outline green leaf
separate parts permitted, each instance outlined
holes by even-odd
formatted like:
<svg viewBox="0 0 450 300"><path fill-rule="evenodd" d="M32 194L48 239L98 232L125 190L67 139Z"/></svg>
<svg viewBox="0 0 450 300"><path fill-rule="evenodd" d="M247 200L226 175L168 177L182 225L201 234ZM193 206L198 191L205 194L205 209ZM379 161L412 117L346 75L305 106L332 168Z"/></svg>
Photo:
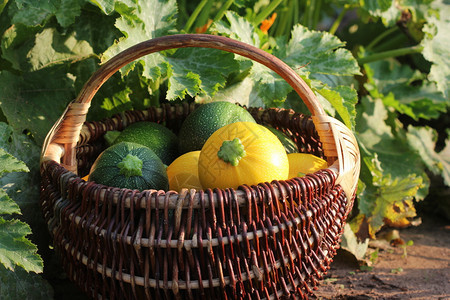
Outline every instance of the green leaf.
<svg viewBox="0 0 450 300"><path fill-rule="evenodd" d="M93 55L93 48L85 41L81 40L77 40L76 33L73 31L67 34L61 34L54 28L47 28L36 35L35 44L33 48L28 52L27 57L31 65L31 71L35 71L57 64L61 64L66 62L71 63L88 58L89 56Z"/></svg>
<svg viewBox="0 0 450 300"><path fill-rule="evenodd" d="M415 151L411 148L406 140L403 130L387 125L388 113L381 100L373 100L368 97L363 97L359 106L356 124L356 130L361 152L361 171L360 178L364 183L365 187L358 196L358 206L360 213L358 233L359 237L374 237L375 233L385 224L397 226L404 226L409 224L409 218L415 216L415 209L413 203L413 198L420 199L419 190L426 188L427 178L424 165ZM361 232L365 227L367 232Z"/></svg>
<svg viewBox="0 0 450 300"><path fill-rule="evenodd" d="M115 4L116 2L120 2L119 1L113 0L87 0L93 4L98 6L104 13L108 15L114 12Z"/></svg>
<svg viewBox="0 0 450 300"><path fill-rule="evenodd" d="M13 18L13 23L21 23L27 26L36 26L42 24L53 16L56 16L57 21L62 27L66 27L74 23L76 17L80 15L81 11L81 4L82 0L16 0L15 3L18 9Z"/></svg>
<svg viewBox="0 0 450 300"><path fill-rule="evenodd" d="M42 278L42 276L32 272L27 272L21 268L17 268L13 271L5 268L0 264L0 299L19 300L25 299L42 300L54 299L54 295L52 287L47 281Z"/></svg>
<svg viewBox="0 0 450 300"><path fill-rule="evenodd" d="M422 183L422 178L412 174L402 179L397 179L391 180L388 176L383 178L382 185L378 186L372 185L367 185L363 193L359 195L360 199L358 207L360 212L364 216L368 226L368 231L369 237L374 238L376 233L385 225L389 225L399 227L403 227L409 225L409 220L417 215L413 203L413 199Z"/></svg>
<svg viewBox="0 0 450 300"><path fill-rule="evenodd" d="M360 73L357 62L349 51L342 48L345 44L336 37L326 32L311 31L300 25L296 25L291 32L292 39L287 43L285 36L276 40L276 46L273 50L273 54L284 61L300 74L305 81L309 82L309 78L317 78L313 90L319 93L332 103L338 105L337 109L349 127L354 117L355 92L350 88L335 87L331 88L318 82L326 76L330 76L327 80L339 82L336 78L349 77ZM266 106L281 106L292 89L289 84L273 71L257 63L253 63L249 76L253 82L254 91L251 96L256 99L241 100L241 103L258 103L262 100ZM213 29L223 34L256 46L259 44L254 26L243 18L233 13L227 13L228 24L221 22L214 25ZM345 103L347 99L348 97L350 103Z"/></svg>
<svg viewBox="0 0 450 300"><path fill-rule="evenodd" d="M144 1L137 3L129 4L131 9L125 14L118 18L115 25L125 36L119 39L119 41L106 50L103 54L102 58L102 62L104 62L126 49L146 40L169 34L171 30L175 29L176 23L175 15L176 13L176 0L160 1L152 0L150 1ZM122 74L126 75L129 71L133 69L135 64L139 62L144 65L144 70L143 74L150 79L154 81L158 80L161 76L167 72L167 66L161 53L154 53L131 63L121 70Z"/></svg>
<svg viewBox="0 0 450 300"><path fill-rule="evenodd" d="M22 213L21 219L31 226L33 233L33 239L40 248L49 246L46 243L48 235L47 225L42 217L41 213L35 213L40 211L39 199L40 195L40 168L39 164L41 147L37 146L31 136L17 131L14 131L12 127L4 123L0 122L0 147L3 148L18 159L24 162L28 167L30 171L26 173L24 172L14 172L5 174L3 177L0 177L0 189L6 192L8 197L18 204Z"/></svg>
<svg viewBox="0 0 450 300"><path fill-rule="evenodd" d="M358 97L356 92L353 88L346 86L339 86L332 88L327 86L323 86L320 88L315 87L314 90L327 99L336 110L343 121L344 124L349 128L353 129L355 126L356 111L355 106L358 101Z"/></svg>
<svg viewBox="0 0 450 300"><path fill-rule="evenodd" d="M115 40L122 36L121 32L114 26L116 20L115 16L108 16L98 12L97 11L83 10L83 12L76 20L75 24L69 28L69 35L71 31L75 32L78 41L86 41L92 48L94 53L97 55L104 52L113 44ZM78 76L84 74L77 74Z"/></svg>
<svg viewBox="0 0 450 300"><path fill-rule="evenodd" d="M34 35L38 32L38 28L30 28L25 26L21 24L16 24L9 27L4 33L1 39L1 54L3 58L11 63L13 68L17 70L27 70L30 68L28 62L26 58L29 51L33 48L34 44Z"/></svg>
<svg viewBox="0 0 450 300"><path fill-rule="evenodd" d="M178 98L183 98L187 95L194 97L198 94L214 95L220 87L224 87L227 76L238 68L232 54L210 49L180 49L164 53L155 53L144 57L129 64L120 71L125 75L135 68L138 63L143 66L143 75L152 81L157 82L164 76L168 76L168 89L166 98L170 100ZM116 27L126 35L118 42L107 50L102 57L103 62L120 52L142 41L160 36L169 34L175 29L176 21L174 17L176 10L175 0L169 1L156 1L140 2L138 7L134 10L124 12L116 22Z"/></svg>
<svg viewBox="0 0 450 300"><path fill-rule="evenodd" d="M10 125L20 131L28 130L32 133L38 144L42 144L43 140L54 123L58 119L70 100L74 99L73 80L68 75L64 67L48 67L38 71L25 73L21 76L15 75L6 71L0 72L0 106Z"/></svg>
<svg viewBox="0 0 450 300"><path fill-rule="evenodd" d="M348 50L341 48L344 44L336 37L330 34L322 32L310 31L303 26L297 25L291 32L292 37L285 48L282 40L278 40L278 45L273 54L280 58L300 74L305 80L309 78L313 79L315 78L322 79L322 75L345 76L351 76L360 74L359 68L354 58ZM350 108L355 105L355 92L350 89L340 87L332 88L319 84L318 81L312 81L317 84L312 88L326 98L340 114L347 126L351 127L352 122L351 119L354 118L354 108ZM267 80L261 82L280 88L272 88L278 95L265 94L276 99L283 99L290 90L285 82L277 79L271 82ZM266 78L270 75L261 71L256 74L256 79L261 78ZM270 72L271 76L278 78L273 72L269 71L264 72ZM344 104L348 98L350 103ZM342 97L344 93L346 98Z"/></svg>
<svg viewBox="0 0 450 300"><path fill-rule="evenodd" d="M5 190L4 190L0 188L0 215L2 215L9 214L7 215L16 214L21 214L19 206L10 198L9 197Z"/></svg>
<svg viewBox="0 0 450 300"><path fill-rule="evenodd" d="M248 107L263 107L264 105L263 101L258 95L257 91L255 87L255 83L250 77L245 77L243 80L238 82L231 85L227 85L225 88L220 90L214 95L213 100L216 101L227 101L233 103L239 103Z"/></svg>
<svg viewBox="0 0 450 300"><path fill-rule="evenodd" d="M8 0L1 0L0 5L0 15L8 2Z"/></svg>
<svg viewBox="0 0 450 300"><path fill-rule="evenodd" d="M212 32L219 31L221 34L254 46L260 48L260 40L255 28L248 20L240 16L236 13L231 11L227 11L225 15L228 23L222 20L213 24L211 27Z"/></svg>
<svg viewBox="0 0 450 300"><path fill-rule="evenodd" d="M437 88L435 84L424 80L424 76L418 71L414 72L409 66L400 64L394 60L384 60L366 64L364 66L368 78L368 82L365 86L372 96L382 98L385 104L394 108L399 112L407 115L416 120L420 118L427 119L437 118L441 113L446 111L448 104L447 100Z"/></svg>
<svg viewBox="0 0 450 300"><path fill-rule="evenodd" d="M180 49L166 58L170 66L169 89L166 98L170 100L177 98L184 98L186 93L192 97L201 92L211 96L215 94L220 87L224 87L226 83L226 77L232 72L238 68L238 64L234 59L234 54L214 49L197 48L195 49Z"/></svg>
<svg viewBox="0 0 450 300"><path fill-rule="evenodd" d="M16 158L10 154L2 148L0 148L0 177L2 177L5 173L16 172L28 172L29 170L27 166L21 161Z"/></svg>
<svg viewBox="0 0 450 300"><path fill-rule="evenodd" d="M341 48L346 45L336 37L326 32L312 31L300 25L295 25L291 33L291 38L284 48L282 41L278 41L278 47L274 50L274 55L280 58L294 69L309 73L311 78L315 78L314 74L328 74L340 76L352 76L361 74L357 62L351 53L348 49Z"/></svg>
<svg viewBox="0 0 450 300"><path fill-rule="evenodd" d="M429 79L436 82L438 88L445 96L448 100L450 93L450 89L448 84L450 80L450 41L448 38L448 33L450 30L450 8L448 4L439 6L440 12L439 16L432 14L427 18L428 22L423 28L425 36L421 43L423 47L423 56L429 61L433 63L429 75Z"/></svg>
<svg viewBox="0 0 450 300"><path fill-rule="evenodd" d="M357 109L358 112L356 120L356 132L358 132L358 139L360 143L364 145L369 152L377 153L377 157L380 161L380 167L384 170L383 174L391 174L392 179L400 178L404 178L405 174L413 174L422 175L424 172L424 166L419 156L411 148L406 140L404 130L400 129L396 132L392 127L387 124L388 118L388 112L382 101L378 99L373 100L368 97L363 97Z"/></svg>
<svg viewBox="0 0 450 300"><path fill-rule="evenodd" d="M255 63L252 68L249 75L251 79L255 82L255 86L257 86L257 92L259 97L264 101L265 105L269 106L279 106L285 99L287 95L293 88L283 79L277 74L261 64Z"/></svg>
<svg viewBox="0 0 450 300"><path fill-rule="evenodd" d="M378 0L376 1L364 1L364 8L368 11L371 16L380 17L383 23L387 27L395 25L395 23L401 15L401 10L399 9L399 5L397 5L397 1L389 0Z"/></svg>
<svg viewBox="0 0 450 300"><path fill-rule="evenodd" d="M14 266L17 265L23 268L27 271L32 271L38 273L43 272L43 261L37 253L37 247L25 237L31 233L30 227L26 224L18 220L11 220L7 221L0 217L0 261L7 269L14 270Z"/></svg>
<svg viewBox="0 0 450 300"><path fill-rule="evenodd" d="M110 117L125 110L137 109L142 110L150 106L150 87L149 80L140 75L142 71L143 67L139 65L124 78L122 78L120 74L115 74L110 78L108 80L96 94L92 102L87 116L87 120L99 120ZM96 66L92 66L90 62L85 61L84 63L80 63L74 73L78 73L86 70L86 72L92 73ZM79 84L83 84L82 80Z"/></svg>
<svg viewBox="0 0 450 300"><path fill-rule="evenodd" d="M435 149L437 137L436 132L432 128L426 127L417 127L409 126L408 129L407 138L410 146L415 149L428 168L433 174L442 176L446 185L450 187L450 140L447 140L446 147L439 153L435 152Z"/></svg>
<svg viewBox="0 0 450 300"><path fill-rule="evenodd" d="M131 92L131 89L127 88L123 89L125 90L118 91L120 92L114 94L110 97L105 98L101 106L101 108L102 108L108 111L110 116L118 113L122 111L131 110L132 108L132 104L130 99L129 96ZM100 117L99 113L96 117Z"/></svg>
<svg viewBox="0 0 450 300"><path fill-rule="evenodd" d="M393 2L392 0L377 0L373 1L366 1L362 2L364 3L363 7L368 11L372 13L378 13L386 11L390 8Z"/></svg>
<svg viewBox="0 0 450 300"><path fill-rule="evenodd" d="M23 219L34 228L39 229L43 224L43 218L34 212L40 209L38 205L40 177L39 170L40 148L34 142L31 137L21 133L15 132L11 127L4 123L0 122L0 130L3 134L0 137L0 146L20 160L24 162L28 167L30 172L14 172L6 174L0 178L0 188L20 206L23 214ZM47 230L43 227L42 231Z"/></svg>

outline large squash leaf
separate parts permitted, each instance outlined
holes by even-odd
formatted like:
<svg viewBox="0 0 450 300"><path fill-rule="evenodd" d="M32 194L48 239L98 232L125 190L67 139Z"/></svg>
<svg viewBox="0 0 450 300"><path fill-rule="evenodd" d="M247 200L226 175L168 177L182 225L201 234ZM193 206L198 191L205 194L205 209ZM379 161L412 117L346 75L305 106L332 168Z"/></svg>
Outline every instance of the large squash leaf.
<svg viewBox="0 0 450 300"><path fill-rule="evenodd" d="M409 224L410 219L416 215L413 203L414 198L420 199L419 189L426 188L427 178L424 165L415 151L410 148L401 129L393 128L387 124L388 118L388 112L380 99L374 101L369 97L362 97L361 105L358 109L357 124L358 139L360 144L361 156L361 172L360 179L366 184L360 190L358 197L358 206L361 217L355 218L353 225L354 232L358 232L359 237L364 239L368 237L374 238L375 234L383 225L388 224L396 226L404 226Z"/></svg>
<svg viewBox="0 0 450 300"><path fill-rule="evenodd" d="M342 48L345 44L336 37L326 32L311 31L300 25L296 25L291 32L291 38L288 42L285 36L277 39L276 44L270 51L294 69L307 82L320 98L322 97L332 104L333 110L328 112L332 114L336 111L347 126L353 129L355 116L356 92L352 87L339 85L341 78L350 77L360 73L356 60L348 50ZM281 106L292 89L289 84L274 72L258 63L252 62L249 77L253 82L252 84L247 80L240 83L246 86L250 86L255 89L255 93L246 93L251 99L247 99L240 97L236 97L235 101L242 103L263 103L268 106ZM260 40L257 34L258 30L249 22L233 13L227 13L228 23L220 22L214 26L212 30L258 47ZM238 90L239 83L229 88ZM247 29L244 31L236 29L243 26ZM327 83L323 80L327 76Z"/></svg>
<svg viewBox="0 0 450 300"><path fill-rule="evenodd" d="M14 270L14 266L17 265L28 271L39 273L43 271L43 262L39 255L36 252L38 247L25 237L31 233L30 227L25 223L15 219L11 220L6 220L0 217L0 261L7 269Z"/></svg>
<svg viewBox="0 0 450 300"><path fill-rule="evenodd" d="M450 80L450 41L448 37L448 34L450 30L450 8L448 4L440 3L443 1L434 1L433 6L435 8L439 8L440 12L439 14L435 12L428 15L427 22L423 29L425 36L421 44L424 47L423 52L424 57L433 64L431 68L429 76L430 80L435 81L439 90L448 98L450 94L449 82Z"/></svg>
<svg viewBox="0 0 450 300"><path fill-rule="evenodd" d="M80 15L81 11L81 4L86 1L82 0L15 0L11 6L11 10L15 10L13 21L15 23L21 23L28 26L35 26L40 25L52 17L55 16L61 26L66 27L74 22L76 17Z"/></svg>
<svg viewBox="0 0 450 300"><path fill-rule="evenodd" d="M0 148L0 161L2 162L2 166L0 169L0 177L4 175L5 173L16 172L29 171L27 166L21 161L17 159L13 156L11 155L2 148Z"/></svg>
<svg viewBox="0 0 450 300"><path fill-rule="evenodd" d="M168 79L168 89L166 98L170 100L178 98L183 98L187 95L193 97L200 94L214 95L218 88L224 86L228 75L237 68L232 55L221 51L200 49L182 49L165 53L153 53L130 63L121 69L122 74L126 75L138 63L143 65L143 75L155 83L167 75ZM123 10L123 6L120 6L122 15L116 22L116 26L124 35L119 41L109 48L102 56L102 62L106 61L120 52L142 41L170 34L175 31L176 19L176 4L174 0L167 1L147 1L134 4L130 3L126 4L130 10Z"/></svg>
<svg viewBox="0 0 450 300"><path fill-rule="evenodd" d="M67 74L65 69L60 67L55 67L26 73L21 76L5 71L0 73L0 106L10 125L16 129L21 131L28 130L32 133L38 143L41 144L49 130L64 110L68 102L74 98L73 81Z"/></svg>
<svg viewBox="0 0 450 300"><path fill-rule="evenodd" d="M10 270L14 270L16 265L22 267L27 271L42 272L43 268L43 261L37 253L37 248L27 237L31 232L29 225L16 219L12 219L11 215L21 213L19 206L10 197L5 188L17 183L12 181L6 185L0 184L0 263ZM10 147L10 127L4 123L0 123L0 131L2 134L0 137L0 181L4 175L14 174L14 172L28 172L29 170L25 163L15 157L6 150Z"/></svg>
<svg viewBox="0 0 450 300"><path fill-rule="evenodd" d="M441 113L445 112L449 105L448 101L437 88L435 83L427 81L420 72L414 72L408 65L402 65L394 60L385 60L371 63L364 65L368 80L365 86L372 96L383 99L385 105L393 107L399 112L407 115L416 120L421 118L426 119L438 118Z"/></svg>
<svg viewBox="0 0 450 300"><path fill-rule="evenodd" d="M450 139L447 140L445 148L439 152L435 150L437 138L436 132L432 128L426 127L419 127L409 126L408 129L407 138L410 146L415 149L431 172L436 175L441 175L446 185L450 187Z"/></svg>

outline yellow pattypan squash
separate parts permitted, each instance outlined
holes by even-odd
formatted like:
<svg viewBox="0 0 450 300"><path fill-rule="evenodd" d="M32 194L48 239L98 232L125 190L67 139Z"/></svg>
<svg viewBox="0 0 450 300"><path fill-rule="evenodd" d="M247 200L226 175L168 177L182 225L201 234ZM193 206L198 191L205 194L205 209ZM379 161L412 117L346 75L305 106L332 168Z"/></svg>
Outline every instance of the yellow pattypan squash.
<svg viewBox="0 0 450 300"><path fill-rule="evenodd" d="M202 189L198 176L198 163L200 151L191 151L180 156L173 161L167 168L167 174L169 182L169 188L172 190L179 191L183 188L192 189Z"/></svg>
<svg viewBox="0 0 450 300"><path fill-rule="evenodd" d="M252 122L235 122L219 129L210 136L201 150L198 167L200 182L204 188L236 188L241 184L255 185L262 182L270 182L273 180L287 180L289 172L289 165L286 152L283 146L277 137L269 130L263 126Z"/></svg>
<svg viewBox="0 0 450 300"><path fill-rule="evenodd" d="M327 162L321 158L318 157L311 154L303 153L292 153L287 155L289 162L289 178L299 177L303 176L307 174L313 173L321 169L327 168L328 166Z"/></svg>

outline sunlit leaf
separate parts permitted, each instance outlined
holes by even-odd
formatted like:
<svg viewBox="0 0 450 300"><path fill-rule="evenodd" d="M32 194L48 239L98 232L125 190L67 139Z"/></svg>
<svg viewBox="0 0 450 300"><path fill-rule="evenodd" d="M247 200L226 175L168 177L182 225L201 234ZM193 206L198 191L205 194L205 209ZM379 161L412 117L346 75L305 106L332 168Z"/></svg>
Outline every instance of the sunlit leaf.
<svg viewBox="0 0 450 300"><path fill-rule="evenodd" d="M0 188L0 215L9 214L7 215L14 214L21 214L20 209L16 202L13 201L8 195L5 190L4 190Z"/></svg>
<svg viewBox="0 0 450 300"><path fill-rule="evenodd" d="M372 96L382 98L385 105L391 106L401 113L406 114L416 120L421 118L426 119L438 118L441 113L445 112L449 105L448 101L432 82L428 82L420 72L414 72L409 66L400 64L393 60L383 60L364 65L368 78L368 82L365 86Z"/></svg>
<svg viewBox="0 0 450 300"><path fill-rule="evenodd" d="M255 28L249 21L244 18L240 17L236 12L228 11L225 15L228 22L222 21L213 24L211 31L215 32L216 31L233 39L235 39L256 47L260 48L260 40Z"/></svg>
<svg viewBox="0 0 450 300"><path fill-rule="evenodd" d="M3 149L0 144L0 177L4 175L5 173L16 172L29 171L27 166L21 161L16 158Z"/></svg>
<svg viewBox="0 0 450 300"><path fill-rule="evenodd" d="M381 100L372 100L368 97L364 97L359 107L356 124L357 136L361 146L361 171L360 178L366 186L358 197L358 207L360 212L364 217L360 219L361 224L365 223L368 227L363 226L359 229L367 228L367 232L359 232L360 236L367 238L366 234L371 237L386 223L399 225L408 222L410 218L415 216L415 209L413 203L414 198L418 196L419 189L424 188L427 179L424 170L424 165L419 157L400 133L396 133L386 122L388 118L388 113Z"/></svg>
<svg viewBox="0 0 450 300"><path fill-rule="evenodd" d="M450 94L450 89L448 84L450 81L450 39L447 37L450 30L450 8L448 4L440 6L441 11L438 17L434 13L428 17L428 23L424 26L423 31L425 32L425 36L422 42L424 56L428 61L433 62L429 76L430 80L435 81L439 90L448 98Z"/></svg>
<svg viewBox="0 0 450 300"><path fill-rule="evenodd" d="M430 171L437 175L441 175L443 178L447 186L450 186L450 140L447 140L446 147L438 153L435 149L437 138L436 132L432 128L426 127L417 127L409 126L407 136L409 144L412 148L416 150Z"/></svg>
<svg viewBox="0 0 450 300"><path fill-rule="evenodd" d="M43 271L43 262L39 255L36 254L37 247L24 237L31 234L30 227L25 223L18 220L9 220L7 221L0 217L0 262L8 269L13 270L16 264L28 271L39 273Z"/></svg>
<svg viewBox="0 0 450 300"><path fill-rule="evenodd" d="M85 41L77 40L75 31L68 34L62 35L54 28L47 28L36 35L35 44L34 46L27 55L28 59L32 66L31 71L35 71L57 64L61 64L65 62L74 62L85 59L93 54L92 47Z"/></svg>
<svg viewBox="0 0 450 300"><path fill-rule="evenodd" d="M199 49L179 49L173 55L169 55L165 58L170 65L169 89L167 95L167 99L183 98L187 93L192 97L199 93L205 93L209 95L214 95L220 87L224 87L226 83L226 77L238 68L237 64L232 53L228 53L213 49L197 48Z"/></svg>
<svg viewBox="0 0 450 300"><path fill-rule="evenodd" d="M137 3L130 3L132 9L126 14L117 19L115 26L125 35L118 42L114 44L103 53L102 58L102 62L106 61L117 54L128 48L146 40L169 34L175 27L175 21L176 7L175 0L163 1L151 0L153 1L144 1ZM133 68L135 64L139 62L143 64L144 70L143 74L154 81L158 80L162 75L166 74L168 66L161 53L153 53L155 54L145 56L137 61L132 62L121 70L122 74L126 74Z"/></svg>

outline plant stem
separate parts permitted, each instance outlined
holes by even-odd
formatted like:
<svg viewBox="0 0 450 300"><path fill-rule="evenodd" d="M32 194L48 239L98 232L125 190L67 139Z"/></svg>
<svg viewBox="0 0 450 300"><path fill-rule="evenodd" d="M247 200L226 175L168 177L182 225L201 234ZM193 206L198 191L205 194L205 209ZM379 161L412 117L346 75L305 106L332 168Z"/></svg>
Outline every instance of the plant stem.
<svg viewBox="0 0 450 300"><path fill-rule="evenodd" d="M299 0L294 0L293 3L294 1L293 10L293 24L295 25L299 23Z"/></svg>
<svg viewBox="0 0 450 300"><path fill-rule="evenodd" d="M179 16L177 23L179 29L181 29L181 24L183 24L184 20L186 20L188 19L188 15L186 7L186 0L179 0L178 2L177 0Z"/></svg>
<svg viewBox="0 0 450 300"><path fill-rule="evenodd" d="M366 46L366 50L370 50L382 40L388 36L389 35L393 33L398 30L398 27L393 27L385 31L379 35L370 43Z"/></svg>
<svg viewBox="0 0 450 300"><path fill-rule="evenodd" d="M329 31L329 33L334 34L337 30L343 18L347 12L350 6L346 5L344 7L332 25Z"/></svg>
<svg viewBox="0 0 450 300"><path fill-rule="evenodd" d="M288 25L290 13L290 10L288 6L285 6L278 10L278 18L277 16L278 21L274 35L275 36L281 36L285 34L286 27L287 28L289 28Z"/></svg>
<svg viewBox="0 0 450 300"><path fill-rule="evenodd" d="M320 19L321 13L322 0L316 0L313 17L313 21L312 26L310 29L317 29L317 25L318 25Z"/></svg>
<svg viewBox="0 0 450 300"><path fill-rule="evenodd" d="M373 54L366 57L363 57L358 59L358 63L359 65L385 59L388 58L406 55L410 54L419 53L423 50L422 46L417 45L415 46L396 49L382 52Z"/></svg>
<svg viewBox="0 0 450 300"><path fill-rule="evenodd" d="M309 13L309 7L311 7L311 0L306 0L305 3L304 9L304 13L302 17L302 24L306 27L308 27Z"/></svg>
<svg viewBox="0 0 450 300"><path fill-rule="evenodd" d="M256 27L258 25L270 15L275 9L283 0L273 0L275 1L271 1L269 5L268 5L257 15L253 21L253 23Z"/></svg>
<svg viewBox="0 0 450 300"><path fill-rule="evenodd" d="M400 46L406 44L404 43L409 41L408 40L405 35L400 34L396 34L390 38L376 45L372 48L372 52L381 52L394 49L400 47Z"/></svg>
<svg viewBox="0 0 450 300"><path fill-rule="evenodd" d="M185 25L184 30L185 32L189 32L190 29L194 23L198 16L201 11L205 5L208 1L209 0L202 0L197 6L196 8L190 16L188 20Z"/></svg>
<svg viewBox="0 0 450 300"><path fill-rule="evenodd" d="M215 22L216 22L222 19L225 13L232 4L233 4L234 0L228 0L224 5L223 4L213 20Z"/></svg>
<svg viewBox="0 0 450 300"><path fill-rule="evenodd" d="M201 27L208 23L209 15L212 7L214 3L214 0L208 0L206 4L203 8L198 18L196 19L195 26L194 30L199 27Z"/></svg>

